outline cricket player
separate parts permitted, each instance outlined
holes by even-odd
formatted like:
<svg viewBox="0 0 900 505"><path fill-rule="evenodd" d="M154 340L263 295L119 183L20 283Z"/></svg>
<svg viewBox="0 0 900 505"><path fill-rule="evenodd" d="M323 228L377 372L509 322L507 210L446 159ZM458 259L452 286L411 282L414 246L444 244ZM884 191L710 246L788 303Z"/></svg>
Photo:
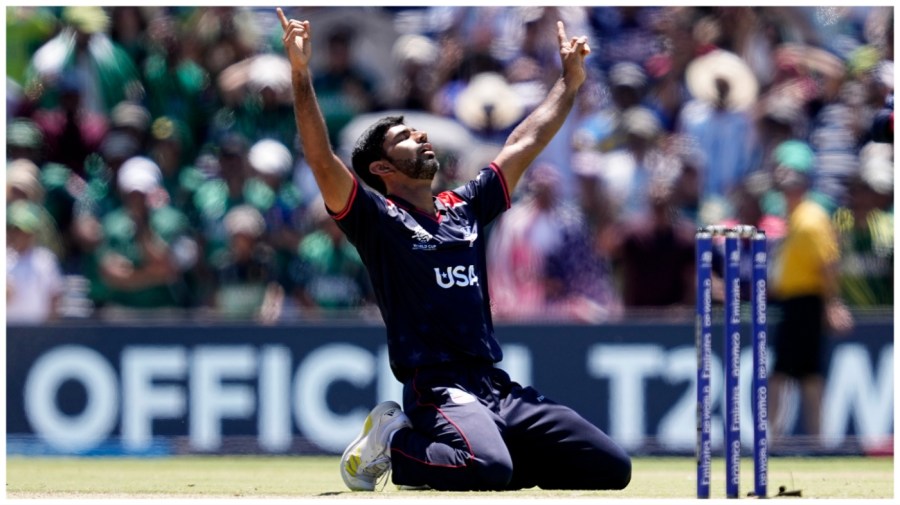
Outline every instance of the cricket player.
<svg viewBox="0 0 900 505"><path fill-rule="evenodd" d="M586 37L567 38L562 21L557 24L562 74L541 104L516 127L495 160L466 185L433 196L430 184L440 166L426 132L403 123L403 117L386 117L373 124L360 137L352 153L352 168L368 187L362 185L332 150L310 77L310 22L287 19L281 9L276 9L283 28L283 41L291 66L295 113L304 153L320 189L328 212L358 250L367 268L386 327L391 369L403 386L403 409L395 402L382 402L371 411L358 438L346 449L341 461L341 475L351 490L372 490L392 470L392 481L400 487L442 490L509 490L539 486L545 489L623 489L631 479L631 458L602 431L569 408L554 402L530 387L523 387L494 365L503 357L492 326L486 271L484 227L510 206L510 196L526 169L561 127L586 76L583 60L590 51Z"/></svg>

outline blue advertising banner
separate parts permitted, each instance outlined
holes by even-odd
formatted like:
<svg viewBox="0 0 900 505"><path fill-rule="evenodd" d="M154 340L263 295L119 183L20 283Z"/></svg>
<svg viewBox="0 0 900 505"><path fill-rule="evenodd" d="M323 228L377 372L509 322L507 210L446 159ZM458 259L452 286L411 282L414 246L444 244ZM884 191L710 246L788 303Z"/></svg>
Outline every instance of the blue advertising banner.
<svg viewBox="0 0 900 505"><path fill-rule="evenodd" d="M369 409L378 401L401 398L401 387L389 371L383 328L379 326L337 324L275 327L198 325L9 327L7 333L7 449L9 454L118 454L151 455L193 453L340 453L357 433ZM595 326L530 325L497 327L505 354L501 365L518 382L533 385L545 395L570 406L610 434L632 453L692 454L696 441L696 353L692 323L636 323ZM822 439L826 450L868 452L890 442L893 432L893 322L862 322L850 336L831 341L826 355L828 372L822 415ZM713 408L712 444L715 452L722 449L722 328L714 326L712 378ZM751 448L753 429L750 412L751 354L749 332L745 332L741 357L741 438ZM784 420L790 432L802 425L796 400Z"/></svg>

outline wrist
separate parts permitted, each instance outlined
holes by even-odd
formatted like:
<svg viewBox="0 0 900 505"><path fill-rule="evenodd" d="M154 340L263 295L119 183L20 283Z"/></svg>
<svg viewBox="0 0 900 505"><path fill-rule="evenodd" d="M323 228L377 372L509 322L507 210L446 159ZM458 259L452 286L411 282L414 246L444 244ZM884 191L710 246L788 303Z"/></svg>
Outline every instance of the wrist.
<svg viewBox="0 0 900 505"><path fill-rule="evenodd" d="M300 67L296 67L292 66L291 71L291 75L293 80L305 80L309 79L310 75L309 68L308 66Z"/></svg>
<svg viewBox="0 0 900 505"><path fill-rule="evenodd" d="M579 81L571 76L569 76L564 74L559 77L558 84L561 86L563 95L569 95L573 97L577 94L584 80Z"/></svg>

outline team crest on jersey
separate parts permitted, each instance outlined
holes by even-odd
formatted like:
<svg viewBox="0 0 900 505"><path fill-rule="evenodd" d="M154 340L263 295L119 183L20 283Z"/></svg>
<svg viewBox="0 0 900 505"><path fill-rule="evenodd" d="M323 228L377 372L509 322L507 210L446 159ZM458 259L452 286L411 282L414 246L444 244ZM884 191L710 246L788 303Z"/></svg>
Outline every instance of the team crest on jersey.
<svg viewBox="0 0 900 505"><path fill-rule="evenodd" d="M471 247L477 239L478 237L477 224L472 226L465 226L463 229L463 235L464 235L463 239L469 242Z"/></svg>

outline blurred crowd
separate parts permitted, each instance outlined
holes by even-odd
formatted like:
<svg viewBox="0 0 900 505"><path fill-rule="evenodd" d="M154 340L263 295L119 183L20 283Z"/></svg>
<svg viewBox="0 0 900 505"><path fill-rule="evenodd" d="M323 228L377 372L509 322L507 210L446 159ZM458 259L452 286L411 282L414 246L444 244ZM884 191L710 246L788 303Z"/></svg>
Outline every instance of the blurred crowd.
<svg viewBox="0 0 900 505"><path fill-rule="evenodd" d="M893 7L452 7L287 8L287 15L312 21L314 85L334 149L342 156L371 117L402 110L411 126L428 132L443 162L434 190L451 189L489 162L514 126L539 103L560 73L555 21L562 18L569 34L590 37L589 78L562 130L525 175L512 208L489 229L488 252L493 307L498 320L558 319L586 322L614 321L631 308L693 306L694 231L701 225L744 223L766 230L773 251L788 229L787 206L774 174L785 167L810 179L808 197L829 213L840 248L841 296L850 307L890 306L893 302ZM272 322L353 314L378 319L367 275L355 251L328 216L300 151L293 115L289 67L281 46L281 29L272 9L235 7L7 7L7 320L27 324L61 318L196 317Z"/></svg>

